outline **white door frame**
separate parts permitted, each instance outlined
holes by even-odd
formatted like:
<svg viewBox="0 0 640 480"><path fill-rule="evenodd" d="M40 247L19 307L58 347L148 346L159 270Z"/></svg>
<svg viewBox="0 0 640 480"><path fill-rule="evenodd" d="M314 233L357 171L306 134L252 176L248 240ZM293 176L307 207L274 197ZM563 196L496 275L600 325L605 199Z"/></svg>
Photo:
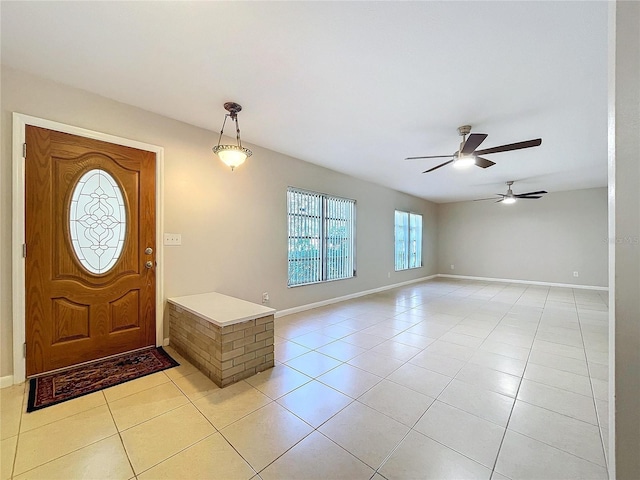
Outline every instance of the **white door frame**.
<svg viewBox="0 0 640 480"><path fill-rule="evenodd" d="M23 245L25 241L25 171L23 153L23 145L25 141L25 130L27 125L34 126L152 152L156 154L156 311L156 346L163 345L163 305L164 301L163 262L163 208L164 190L163 161L164 151L162 147L48 120L13 112L12 153L12 270L12 293L13 341L13 384L23 383L26 378L26 361L24 354L26 309L25 308L25 259L23 255Z"/></svg>

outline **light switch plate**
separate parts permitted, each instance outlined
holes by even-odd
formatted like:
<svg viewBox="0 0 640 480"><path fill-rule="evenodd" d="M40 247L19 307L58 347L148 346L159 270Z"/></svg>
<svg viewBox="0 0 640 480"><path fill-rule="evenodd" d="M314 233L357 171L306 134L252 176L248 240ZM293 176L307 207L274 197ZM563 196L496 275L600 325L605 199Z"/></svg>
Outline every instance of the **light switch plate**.
<svg viewBox="0 0 640 480"><path fill-rule="evenodd" d="M181 245L181 234L173 233L164 233L164 242L163 242L165 246L172 246Z"/></svg>

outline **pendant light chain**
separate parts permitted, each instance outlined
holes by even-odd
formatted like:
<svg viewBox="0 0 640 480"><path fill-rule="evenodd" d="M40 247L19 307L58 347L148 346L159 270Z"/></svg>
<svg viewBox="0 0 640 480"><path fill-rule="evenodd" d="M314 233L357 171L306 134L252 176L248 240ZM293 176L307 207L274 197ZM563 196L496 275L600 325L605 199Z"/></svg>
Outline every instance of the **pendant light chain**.
<svg viewBox="0 0 640 480"><path fill-rule="evenodd" d="M242 146L238 121L237 115L233 114L226 114L224 119L222 128L220 132L218 143L219 146L220 144L226 123L227 118L230 117L235 121L236 129L236 135L237 145L241 148L243 147Z"/></svg>
<svg viewBox="0 0 640 480"><path fill-rule="evenodd" d="M218 145L220 145L220 141L221 142L227 118L230 115L226 114L228 115L225 115L221 131L220 132L219 140L218 141Z"/></svg>
<svg viewBox="0 0 640 480"><path fill-rule="evenodd" d="M237 115L234 115L235 124L236 124L237 139L237 143L240 148L244 148L242 146L240 135L240 132Z"/></svg>

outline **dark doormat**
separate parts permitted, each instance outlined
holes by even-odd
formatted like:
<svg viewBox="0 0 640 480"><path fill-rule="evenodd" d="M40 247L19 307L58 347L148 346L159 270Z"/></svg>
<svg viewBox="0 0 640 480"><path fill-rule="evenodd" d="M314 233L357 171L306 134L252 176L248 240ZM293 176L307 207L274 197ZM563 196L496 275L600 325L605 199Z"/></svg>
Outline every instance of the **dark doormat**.
<svg viewBox="0 0 640 480"><path fill-rule="evenodd" d="M150 347L145 349L130 352L76 367L44 375L30 380L30 386L27 413L40 409L85 395L179 365L173 358L160 347Z"/></svg>

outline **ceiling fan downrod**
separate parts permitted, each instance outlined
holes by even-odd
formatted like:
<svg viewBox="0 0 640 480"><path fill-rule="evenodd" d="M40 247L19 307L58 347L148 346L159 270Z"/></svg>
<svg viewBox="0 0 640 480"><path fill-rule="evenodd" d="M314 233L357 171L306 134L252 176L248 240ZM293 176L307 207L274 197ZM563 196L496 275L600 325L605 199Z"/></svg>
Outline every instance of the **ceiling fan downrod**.
<svg viewBox="0 0 640 480"><path fill-rule="evenodd" d="M463 137L463 139L460 144L458 152L458 155L460 151L461 152L466 142L466 136L470 134L472 127L473 126L468 125L464 125L459 127L458 128L459 135Z"/></svg>

